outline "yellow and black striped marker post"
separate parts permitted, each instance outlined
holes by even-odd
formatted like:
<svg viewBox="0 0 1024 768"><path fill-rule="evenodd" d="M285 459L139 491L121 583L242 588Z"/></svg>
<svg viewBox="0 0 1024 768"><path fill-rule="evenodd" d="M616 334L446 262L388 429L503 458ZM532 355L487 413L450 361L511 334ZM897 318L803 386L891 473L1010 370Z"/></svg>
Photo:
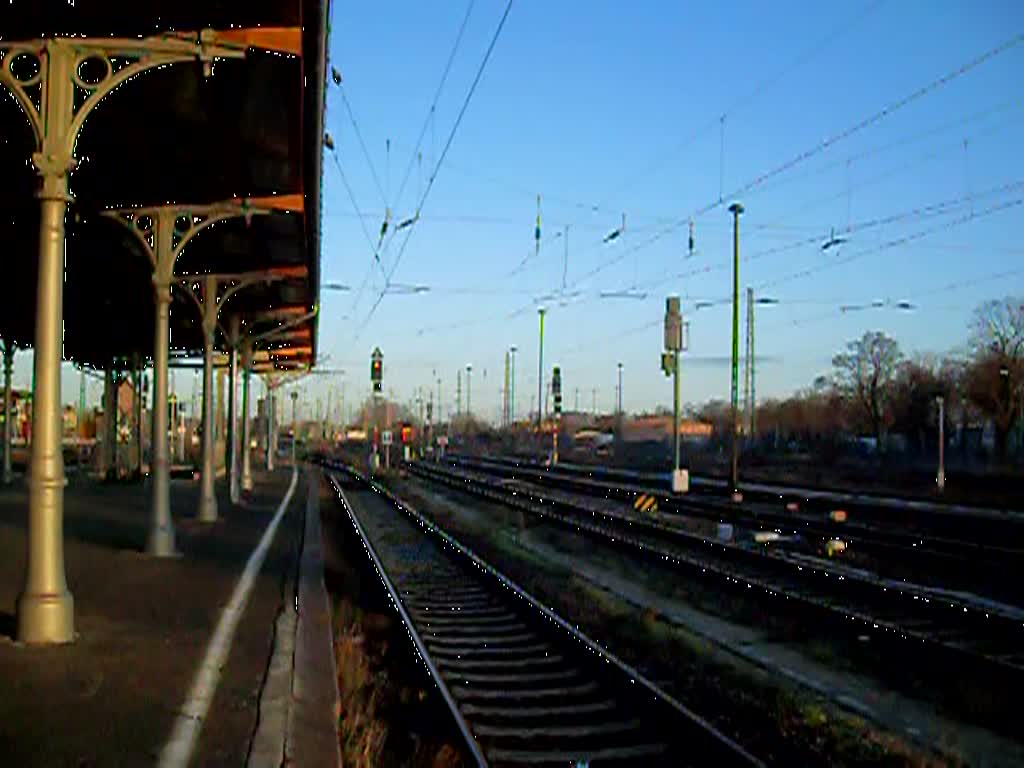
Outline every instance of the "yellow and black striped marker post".
<svg viewBox="0 0 1024 768"><path fill-rule="evenodd" d="M656 497L652 495L640 494L636 499L634 503L634 509L644 512L656 512L658 508Z"/></svg>

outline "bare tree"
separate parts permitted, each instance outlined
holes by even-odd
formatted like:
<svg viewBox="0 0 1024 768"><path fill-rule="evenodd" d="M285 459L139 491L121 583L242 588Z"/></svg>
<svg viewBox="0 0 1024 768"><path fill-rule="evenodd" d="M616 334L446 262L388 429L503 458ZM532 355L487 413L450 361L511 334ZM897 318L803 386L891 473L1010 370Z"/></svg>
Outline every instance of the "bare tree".
<svg viewBox="0 0 1024 768"><path fill-rule="evenodd" d="M1008 297L1004 299L988 301L976 308L973 319L971 342L976 355L993 354L1005 360L1021 360L1024 355L1024 297Z"/></svg>
<svg viewBox="0 0 1024 768"><path fill-rule="evenodd" d="M859 339L847 343L847 352L835 355L832 360L837 388L850 399L881 446L883 433L888 415L888 408L894 375L902 358L898 343L880 331L868 331Z"/></svg>
<svg viewBox="0 0 1024 768"><path fill-rule="evenodd" d="M942 396L945 401L946 427L950 425L950 418L960 404L956 397L955 369L950 361L945 360L939 361L927 355L920 355L899 365L893 382L892 401L892 421L894 430L901 432L907 439L912 452L919 456L928 452L930 446L934 446L938 423L936 398Z"/></svg>
<svg viewBox="0 0 1024 768"><path fill-rule="evenodd" d="M966 394L991 421L994 427L997 458L1001 460L1006 457L1007 438L1015 423L1021 418L1024 407L1024 298L1008 298L986 302L975 310L972 326L971 342L975 356L968 369L966 379Z"/></svg>

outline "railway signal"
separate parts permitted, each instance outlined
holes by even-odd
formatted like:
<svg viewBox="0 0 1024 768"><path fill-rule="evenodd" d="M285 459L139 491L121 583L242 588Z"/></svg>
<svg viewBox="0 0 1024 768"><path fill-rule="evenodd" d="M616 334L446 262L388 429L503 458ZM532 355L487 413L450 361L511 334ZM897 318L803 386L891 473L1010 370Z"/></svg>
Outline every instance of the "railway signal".
<svg viewBox="0 0 1024 768"><path fill-rule="evenodd" d="M684 324L678 296L667 297L664 325L664 351L661 356L661 364L664 375L673 377L674 428L673 441L674 462L673 460L672 487L673 492L683 493L688 491L689 484L688 471L680 469L680 377L679 370L680 354L686 347L684 336Z"/></svg>
<svg viewBox="0 0 1024 768"><path fill-rule="evenodd" d="M561 414L562 410L562 390L561 373L559 365L553 368L552 385L552 390L554 401L555 414Z"/></svg>
<svg viewBox="0 0 1024 768"><path fill-rule="evenodd" d="M559 366L554 366L552 374L552 391L554 406L554 415L552 427L553 450L552 455L552 465L557 464L558 460L558 438L560 419L562 408L562 388L561 371Z"/></svg>
<svg viewBox="0 0 1024 768"><path fill-rule="evenodd" d="M378 444L379 426L379 398L382 391L383 363L383 354L377 346L371 354L371 368L370 372L371 384L373 433L371 461L371 466L374 470L379 467L379 449ZM387 456L389 460L389 450Z"/></svg>
<svg viewBox="0 0 1024 768"><path fill-rule="evenodd" d="M373 392L378 393L382 392L382 353L378 346L374 350L371 356L371 381Z"/></svg>

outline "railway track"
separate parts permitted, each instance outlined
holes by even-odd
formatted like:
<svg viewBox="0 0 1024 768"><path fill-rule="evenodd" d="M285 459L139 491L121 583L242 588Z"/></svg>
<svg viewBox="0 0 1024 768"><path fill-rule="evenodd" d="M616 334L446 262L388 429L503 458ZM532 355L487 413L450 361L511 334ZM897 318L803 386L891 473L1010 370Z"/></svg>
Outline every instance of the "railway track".
<svg viewBox="0 0 1024 768"><path fill-rule="evenodd" d="M864 633L901 653L900 657L920 661L927 657L936 665L955 664L959 673L973 671L1000 686L1019 685L1024 677L1024 622L1020 613L1004 613L936 595L910 585L879 579L868 573L823 562L818 559L715 541L651 520L586 507L506 483L486 475L421 463L407 467L416 475L451 488L507 505L616 546L632 555L655 561L703 579L715 579L727 589L758 590L766 597L775 598L778 610L797 611L857 635Z"/></svg>
<svg viewBox="0 0 1024 768"><path fill-rule="evenodd" d="M481 765L761 765L755 758L655 685L549 610L430 521L380 487L349 470L328 473L338 497L391 598L417 650L463 734L470 754Z"/></svg>
<svg viewBox="0 0 1024 768"><path fill-rule="evenodd" d="M951 519L941 518L943 525L897 519L882 524L878 515L867 517L861 507L835 520L829 513L843 507L835 503L830 511L801 509L798 502L784 497L738 504L700 494L674 495L656 487L596 478L581 470L518 465L506 460L457 458L457 466L509 479L517 479L556 490L630 503L642 493L658 498L659 512L731 524L753 529L795 533L820 546L835 538L855 543L857 551L880 561L895 564L895 571L902 574L934 574L957 589L994 588L1001 598L1021 599L1020 583L1024 575L1024 523L1013 516L975 521L972 537L948 528Z"/></svg>
<svg viewBox="0 0 1024 768"><path fill-rule="evenodd" d="M908 523L919 522L961 526L966 519L999 525L1005 522L1014 527L1024 524L1024 511L1020 510L947 503L913 497L903 498L879 493L803 487L741 480L740 489L748 498L771 501L781 499L802 501L807 508L826 511L839 507L858 510L879 521ZM600 465L576 464L564 461L552 467L533 459L498 456L483 457L450 453L447 458L457 461L476 461L509 467L544 470L554 474L589 478L614 484L640 486L666 491L670 488L668 472L637 471ZM726 479L690 475L691 492L696 494L726 496L731 492Z"/></svg>

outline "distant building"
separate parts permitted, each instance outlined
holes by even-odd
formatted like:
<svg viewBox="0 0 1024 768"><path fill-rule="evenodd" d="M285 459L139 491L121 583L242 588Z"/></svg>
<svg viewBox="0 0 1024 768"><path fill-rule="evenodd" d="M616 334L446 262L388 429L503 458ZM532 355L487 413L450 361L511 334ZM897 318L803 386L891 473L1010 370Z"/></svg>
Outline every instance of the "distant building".
<svg viewBox="0 0 1024 768"><path fill-rule="evenodd" d="M76 437L78 432L79 418L77 408L73 405L64 405L62 414L63 418L63 435L66 437Z"/></svg>
<svg viewBox="0 0 1024 768"><path fill-rule="evenodd" d="M661 442L671 440L673 431L673 416L653 415L628 419L623 422L621 439L626 442ZM693 441L707 440L712 436L713 428L711 424L699 421L683 419L680 424L680 433L684 440Z"/></svg>

